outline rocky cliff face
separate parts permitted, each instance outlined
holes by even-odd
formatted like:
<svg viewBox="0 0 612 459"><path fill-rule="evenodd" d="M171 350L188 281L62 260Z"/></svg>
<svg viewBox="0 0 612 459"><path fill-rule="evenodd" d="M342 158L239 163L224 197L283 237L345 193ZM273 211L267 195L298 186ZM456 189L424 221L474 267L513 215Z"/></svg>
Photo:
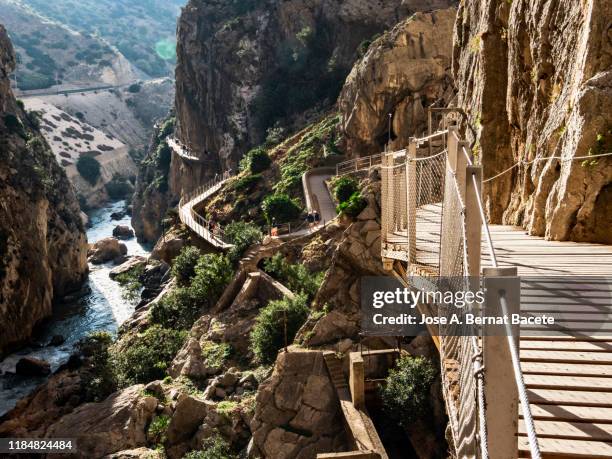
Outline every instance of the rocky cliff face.
<svg viewBox="0 0 612 459"><path fill-rule="evenodd" d="M572 159L612 151L612 115L609 110L612 100L612 30L610 25L609 2L597 0L578 2L543 1L465 0L458 11L455 34L453 73L459 93L459 104L468 112L472 125L477 129L476 152L482 156L485 178L496 175L520 161L529 161L485 185L492 221L523 225L531 233L553 239L612 243L612 234L609 230L612 220L612 158Z"/></svg>
<svg viewBox="0 0 612 459"><path fill-rule="evenodd" d="M60 297L81 284L87 272L87 244L81 221L79 208L76 198L63 170L57 163L48 146L35 128L27 113L18 105L10 90L9 73L14 69L15 61L12 47L4 28L0 25L0 330L0 355L14 345L27 339L38 322L50 315L53 299Z"/></svg>
<svg viewBox="0 0 612 459"><path fill-rule="evenodd" d="M389 114L391 114L391 148L404 148L411 136L420 135L427 130L427 107L437 102L437 106L446 106L454 95L450 72L452 56L452 37L456 11L454 7L427 13L418 13L403 21L372 43L364 57L354 66L344 85L338 102L343 118L342 123L348 149L352 156L364 156L382 151L389 140Z"/></svg>
<svg viewBox="0 0 612 459"><path fill-rule="evenodd" d="M247 2L227 2L191 0L184 9L178 27L178 63L176 72L177 88L176 104L179 138L203 159L207 151L216 156L223 168L232 167L247 149L264 141L268 129L278 124L289 126L305 111L334 103L343 81L364 45L375 35L391 27L414 11L443 7L455 2L447 0L416 1L396 0L373 3L369 1L355 0L340 2L325 0L306 1L254 0Z"/></svg>

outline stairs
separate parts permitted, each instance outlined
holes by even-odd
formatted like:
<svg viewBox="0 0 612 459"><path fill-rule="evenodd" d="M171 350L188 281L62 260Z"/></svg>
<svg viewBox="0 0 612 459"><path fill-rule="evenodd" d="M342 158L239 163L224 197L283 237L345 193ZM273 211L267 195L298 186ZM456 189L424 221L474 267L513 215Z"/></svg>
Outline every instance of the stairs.
<svg viewBox="0 0 612 459"><path fill-rule="evenodd" d="M338 390L348 389L348 384L342 368L342 363L336 356L334 352L328 351L323 353L323 355L330 377L335 388Z"/></svg>

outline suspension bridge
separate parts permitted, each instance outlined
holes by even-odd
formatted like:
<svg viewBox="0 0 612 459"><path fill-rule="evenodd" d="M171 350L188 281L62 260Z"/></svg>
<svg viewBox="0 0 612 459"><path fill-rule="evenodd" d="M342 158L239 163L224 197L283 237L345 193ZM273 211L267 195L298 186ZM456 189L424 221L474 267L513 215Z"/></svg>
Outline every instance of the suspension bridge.
<svg viewBox="0 0 612 459"><path fill-rule="evenodd" d="M552 241L529 235L520 227L488 224L482 198L482 167L475 163L468 143L460 140L456 126L419 139L412 139L405 150L364 157L338 164L338 176L379 167L382 181L381 218L382 236L381 257L386 270L407 286L409 277L466 279L469 275L483 281L502 312L536 316L542 313L561 313L555 325L528 324L516 329L507 324L504 337L465 333L456 326L440 326L430 331L439 350L444 394L457 457L504 458L612 458L612 325L609 320L612 307L612 285L605 280L612 275L612 247L596 244ZM438 315L439 311L430 305L419 305L425 314ZM520 297L512 298L511 291L520 292Z"/></svg>

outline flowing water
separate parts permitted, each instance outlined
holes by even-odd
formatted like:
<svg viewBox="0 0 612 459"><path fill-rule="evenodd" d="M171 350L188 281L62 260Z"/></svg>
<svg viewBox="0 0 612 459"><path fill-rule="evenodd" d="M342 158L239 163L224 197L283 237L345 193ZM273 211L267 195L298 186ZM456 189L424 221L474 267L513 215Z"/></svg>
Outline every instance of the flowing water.
<svg viewBox="0 0 612 459"><path fill-rule="evenodd" d="M0 415L11 409L19 399L29 394L38 385L46 378L25 378L14 374L17 361L25 355L47 361L53 371L67 361L78 341L92 332L105 330L115 333L120 325L133 314L137 302L124 299L121 287L108 276L114 266L111 262L103 265L91 265L87 284L92 291L74 303L58 306L54 309L53 316L44 326L44 330L35 338L35 344L24 348L6 357L0 364ZM92 243L112 235L113 228L117 225L131 226L130 217L126 216L121 220L111 220L110 215L125 208L125 201L120 201L94 211L89 214L91 226L87 231L88 242ZM124 241L128 248L128 255L137 255L148 256L150 250L133 239ZM62 335L66 341L60 346L48 346L49 342L54 335Z"/></svg>

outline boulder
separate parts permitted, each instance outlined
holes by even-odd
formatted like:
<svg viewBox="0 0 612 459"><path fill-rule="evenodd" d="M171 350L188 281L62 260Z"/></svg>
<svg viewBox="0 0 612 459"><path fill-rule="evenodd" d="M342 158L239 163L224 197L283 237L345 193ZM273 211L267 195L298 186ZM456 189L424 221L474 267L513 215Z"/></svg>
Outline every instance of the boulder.
<svg viewBox="0 0 612 459"><path fill-rule="evenodd" d="M116 392L100 403L89 403L81 406L71 413L66 415L50 426L46 433L46 438L76 438L81 457L99 457L147 445L146 432L147 428L154 416L158 403L156 398L142 395L144 385L135 385L121 391Z"/></svg>
<svg viewBox="0 0 612 459"><path fill-rule="evenodd" d="M129 239L134 237L134 232L129 226L123 225L117 225L113 230L113 236L119 239Z"/></svg>
<svg viewBox="0 0 612 459"><path fill-rule="evenodd" d="M105 456L104 459L162 459L166 456L160 450L154 450L144 447L139 448L121 451L110 455Z"/></svg>
<svg viewBox="0 0 612 459"><path fill-rule="evenodd" d="M186 244L185 239L179 235L167 234L166 236L159 239L151 253L151 258L163 261L170 264L175 257L179 254L181 250Z"/></svg>
<svg viewBox="0 0 612 459"><path fill-rule="evenodd" d="M127 246L115 238L110 237L99 240L95 243L90 245L88 252L89 261L95 264L99 264L111 261L127 254Z"/></svg>
<svg viewBox="0 0 612 459"><path fill-rule="evenodd" d="M43 360L38 359L30 357L24 357L19 360L16 365L16 374L23 376L32 377L40 377L49 375L51 371L49 363Z"/></svg>
<svg viewBox="0 0 612 459"><path fill-rule="evenodd" d="M189 394L182 394L179 398L172 418L169 425L166 433L169 444L173 445L189 439L196 433L198 428L206 416L209 410L216 411L216 405L212 402L206 400L202 400Z"/></svg>
<svg viewBox="0 0 612 459"><path fill-rule="evenodd" d="M119 220L123 219L126 215L126 212L124 211L118 211L120 212L115 212L111 213L110 218L112 220Z"/></svg>
<svg viewBox="0 0 612 459"><path fill-rule="evenodd" d="M132 256L125 262L118 266L114 268L110 271L109 276L111 279L115 279L118 276L133 270L139 267L146 265L147 259L141 256Z"/></svg>

